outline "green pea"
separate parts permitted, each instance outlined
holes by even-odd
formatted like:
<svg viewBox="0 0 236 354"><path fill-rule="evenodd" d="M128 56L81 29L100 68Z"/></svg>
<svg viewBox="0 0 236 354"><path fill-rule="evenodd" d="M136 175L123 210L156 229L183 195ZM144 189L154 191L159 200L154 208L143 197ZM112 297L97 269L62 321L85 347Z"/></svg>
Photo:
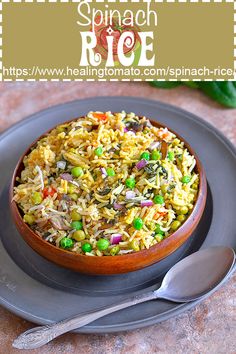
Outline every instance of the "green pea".
<svg viewBox="0 0 236 354"><path fill-rule="evenodd" d="M82 168L78 166L79 167L76 167L72 168L71 172L74 177L81 177L83 174L83 170Z"/></svg>
<svg viewBox="0 0 236 354"><path fill-rule="evenodd" d="M115 246L111 248L113 249L110 250L110 254L113 256L114 256L119 253L120 249L118 245Z"/></svg>
<svg viewBox="0 0 236 354"><path fill-rule="evenodd" d="M139 241L137 239L134 239L129 243L129 247L135 251L139 251L140 249L139 245Z"/></svg>
<svg viewBox="0 0 236 354"><path fill-rule="evenodd" d="M187 214L189 210L187 206L184 206L180 208L180 214L184 214L183 215Z"/></svg>
<svg viewBox="0 0 236 354"><path fill-rule="evenodd" d="M167 184L163 184L162 186L161 184L161 190L163 194L167 193L168 189L168 185Z"/></svg>
<svg viewBox="0 0 236 354"><path fill-rule="evenodd" d="M31 225L35 223L35 217L34 216L29 214L25 214L23 218L24 222L29 223L27 224Z"/></svg>
<svg viewBox="0 0 236 354"><path fill-rule="evenodd" d="M139 218L135 218L133 221L133 227L137 230L141 230L143 226L143 221L142 219L138 217Z"/></svg>
<svg viewBox="0 0 236 354"><path fill-rule="evenodd" d="M71 226L71 228L77 230L81 230L83 227L83 225L81 221L72 221Z"/></svg>
<svg viewBox="0 0 236 354"><path fill-rule="evenodd" d="M127 188L133 189L134 188L136 183L134 178L133 177L129 177L131 178L126 179L125 183Z"/></svg>
<svg viewBox="0 0 236 354"><path fill-rule="evenodd" d="M74 221L79 221L83 218L82 217L75 209L73 209L70 216L72 217L70 218Z"/></svg>
<svg viewBox="0 0 236 354"><path fill-rule="evenodd" d="M160 151L154 150L153 152L152 150L151 156L151 160L157 160L161 159L161 155Z"/></svg>
<svg viewBox="0 0 236 354"><path fill-rule="evenodd" d="M185 221L186 217L185 215L178 215L177 218L177 220L181 222L181 223Z"/></svg>
<svg viewBox="0 0 236 354"><path fill-rule="evenodd" d="M81 241L85 239L86 237L86 236L83 230L77 230L79 231L75 231L72 236L74 240L75 239L77 241Z"/></svg>
<svg viewBox="0 0 236 354"><path fill-rule="evenodd" d="M160 224L156 224L155 234L159 234L164 235L164 231L161 230L161 228Z"/></svg>
<svg viewBox="0 0 236 354"><path fill-rule="evenodd" d="M150 153L146 151L144 152L140 155L140 160L145 159L146 160L150 160Z"/></svg>
<svg viewBox="0 0 236 354"><path fill-rule="evenodd" d="M164 236L161 234L157 234L156 233L155 238L158 242L161 242L163 240Z"/></svg>
<svg viewBox="0 0 236 354"><path fill-rule="evenodd" d="M170 226L172 227L170 228L174 231L176 230L180 227L181 223L181 222L177 220L176 220L172 222Z"/></svg>
<svg viewBox="0 0 236 354"><path fill-rule="evenodd" d="M102 156L103 152L103 148L100 146L96 148L94 152L95 152L95 155L99 157Z"/></svg>
<svg viewBox="0 0 236 354"><path fill-rule="evenodd" d="M73 194L76 190L77 187L74 185L70 183L69 182L67 189L68 194Z"/></svg>
<svg viewBox="0 0 236 354"><path fill-rule="evenodd" d="M82 249L84 253L91 252L92 251L92 247L90 243L85 243L82 245Z"/></svg>
<svg viewBox="0 0 236 354"><path fill-rule="evenodd" d="M43 199L42 194L39 192L34 192L32 195L31 199L32 199L33 204L38 205L39 203L40 205Z"/></svg>
<svg viewBox="0 0 236 354"><path fill-rule="evenodd" d="M97 244L97 248L101 251L102 251L106 250L109 246L109 241L106 239L101 238L101 239L98 240L96 246Z"/></svg>
<svg viewBox="0 0 236 354"><path fill-rule="evenodd" d="M188 200L190 201L188 202L193 202L195 198L195 195L192 193L190 193L189 196Z"/></svg>
<svg viewBox="0 0 236 354"><path fill-rule="evenodd" d="M155 204L164 204L164 200L163 196L159 195L156 195L153 200Z"/></svg>
<svg viewBox="0 0 236 354"><path fill-rule="evenodd" d="M70 198L75 201L79 200L78 199L78 194L74 193L72 193L71 195L70 193Z"/></svg>
<svg viewBox="0 0 236 354"><path fill-rule="evenodd" d="M182 183L185 184L189 183L191 181L191 177L186 175L187 176L183 176L181 180Z"/></svg>
<svg viewBox="0 0 236 354"><path fill-rule="evenodd" d="M62 126L58 126L57 128L57 132L60 133L64 132L65 131L65 127Z"/></svg>
<svg viewBox="0 0 236 354"><path fill-rule="evenodd" d="M169 161L173 161L174 160L174 156L175 156L173 151L169 151L167 156L168 156Z"/></svg>
<svg viewBox="0 0 236 354"><path fill-rule="evenodd" d="M176 211L176 212L178 215L182 214L183 215L187 214L189 210L187 206L185 206L178 208Z"/></svg>
<svg viewBox="0 0 236 354"><path fill-rule="evenodd" d="M65 237L61 239L60 242L60 247L64 249L68 249L72 247L74 243L75 242L71 239L67 237Z"/></svg>
<svg viewBox="0 0 236 354"><path fill-rule="evenodd" d="M107 168L107 170L106 171L108 176L113 177L115 176L115 172L113 168Z"/></svg>

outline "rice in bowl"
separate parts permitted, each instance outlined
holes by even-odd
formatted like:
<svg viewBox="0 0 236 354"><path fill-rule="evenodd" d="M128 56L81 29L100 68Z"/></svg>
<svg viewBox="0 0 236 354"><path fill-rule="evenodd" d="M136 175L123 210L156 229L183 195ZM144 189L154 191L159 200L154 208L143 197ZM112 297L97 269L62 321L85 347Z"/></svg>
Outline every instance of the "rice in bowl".
<svg viewBox="0 0 236 354"><path fill-rule="evenodd" d="M55 246L80 254L91 256L121 255L147 249L166 238L179 228L191 212L197 198L199 185L199 177L195 170L196 160L180 140L166 128L153 127L146 117L140 118L133 113L90 112L84 117L58 126L38 141L31 151L24 159L24 167L14 189L14 199L23 214L23 220L41 237Z"/></svg>

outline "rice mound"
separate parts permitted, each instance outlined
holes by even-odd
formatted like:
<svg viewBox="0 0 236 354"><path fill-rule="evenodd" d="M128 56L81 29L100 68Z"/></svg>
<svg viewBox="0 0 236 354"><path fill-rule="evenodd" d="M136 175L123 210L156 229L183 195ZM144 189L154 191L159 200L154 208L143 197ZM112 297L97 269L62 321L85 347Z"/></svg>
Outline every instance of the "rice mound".
<svg viewBox="0 0 236 354"><path fill-rule="evenodd" d="M14 199L23 213L23 219L42 238L54 245L76 253L92 256L120 255L146 249L168 237L185 222L192 210L198 194L199 177L195 170L196 161L181 141L166 128L155 128L146 117L138 117L133 113L89 112L86 116L58 126L39 140L28 155L23 158L24 168L14 190Z"/></svg>

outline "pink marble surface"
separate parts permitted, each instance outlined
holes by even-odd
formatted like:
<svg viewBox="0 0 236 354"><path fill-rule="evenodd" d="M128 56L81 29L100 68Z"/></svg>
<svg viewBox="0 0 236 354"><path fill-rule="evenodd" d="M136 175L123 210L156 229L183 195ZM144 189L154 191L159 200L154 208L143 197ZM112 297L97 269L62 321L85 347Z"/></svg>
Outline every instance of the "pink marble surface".
<svg viewBox="0 0 236 354"><path fill-rule="evenodd" d="M24 353L46 354L50 353L111 354L141 353L188 354L236 354L236 274L234 274L228 282L218 291L196 307L176 317L153 326L138 330L107 335L93 335L67 334L59 338L40 349L29 351L20 351ZM79 98L101 95L128 95L160 100L178 106L194 113L211 123L224 133L232 142L236 145L236 110L226 109L213 102L198 91L182 87L171 90L158 90L145 83L101 83L76 83L72 82L66 83L25 83L0 83L0 127L1 131L30 114L55 104L61 103ZM31 323L21 319L0 306L0 353L15 353L19 352L11 347L12 340L23 331L32 327Z"/></svg>

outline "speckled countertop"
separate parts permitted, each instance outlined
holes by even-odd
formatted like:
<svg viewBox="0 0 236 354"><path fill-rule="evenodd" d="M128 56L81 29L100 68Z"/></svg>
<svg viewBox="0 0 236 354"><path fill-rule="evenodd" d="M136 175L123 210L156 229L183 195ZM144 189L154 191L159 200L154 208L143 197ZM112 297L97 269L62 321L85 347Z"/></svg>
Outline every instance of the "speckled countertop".
<svg viewBox="0 0 236 354"><path fill-rule="evenodd" d="M153 326L138 330L100 336L101 335L68 334L59 338L40 349L29 351L19 351L11 348L11 343L18 334L33 326L28 322L23 320L0 307L0 354L11 353L37 353L44 354L50 353L109 354L143 353L184 354L236 354L236 273L228 282L218 291L196 307L174 318ZM232 142L236 145L236 110L226 109L213 102L196 90L192 90L185 87L181 87L171 90L158 90L149 86L145 83L125 83L121 82L115 83L104 82L92 83L88 82L80 83L69 82L65 83L31 83L26 82L22 83L0 83L0 130L2 131L14 123L35 112L50 106L75 99L99 95L128 95L160 100L183 108L196 114L211 123L224 133Z"/></svg>

